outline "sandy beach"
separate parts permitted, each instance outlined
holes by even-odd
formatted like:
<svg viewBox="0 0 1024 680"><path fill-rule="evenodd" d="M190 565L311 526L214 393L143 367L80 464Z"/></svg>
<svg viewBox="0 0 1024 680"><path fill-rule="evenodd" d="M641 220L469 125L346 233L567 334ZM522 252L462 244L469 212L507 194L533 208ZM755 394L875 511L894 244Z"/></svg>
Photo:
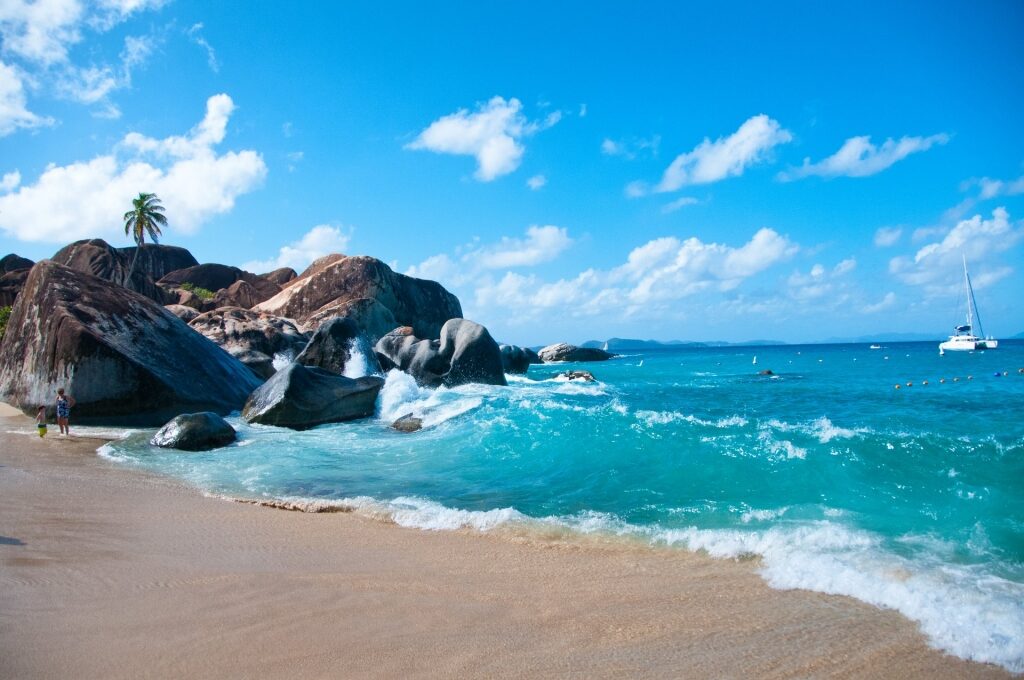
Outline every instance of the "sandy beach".
<svg viewBox="0 0 1024 680"><path fill-rule="evenodd" d="M615 542L493 533L419 531L348 513L316 514L283 511L206 497L173 481L118 467L94 454L101 441L82 437L37 439L31 420L4 408L0 422L0 678L324 677L1008 677L1000 668L963 661L930 648L911 620L849 599L802 591L774 591L757 576L757 561L721 561L677 550L656 550Z"/></svg>

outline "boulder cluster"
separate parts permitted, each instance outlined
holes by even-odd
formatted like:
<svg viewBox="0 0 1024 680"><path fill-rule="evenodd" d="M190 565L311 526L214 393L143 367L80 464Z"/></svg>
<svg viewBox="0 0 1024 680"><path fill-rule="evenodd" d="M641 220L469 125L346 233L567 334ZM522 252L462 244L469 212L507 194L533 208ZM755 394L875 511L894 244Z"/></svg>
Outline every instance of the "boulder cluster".
<svg viewBox="0 0 1024 680"><path fill-rule="evenodd" d="M234 442L235 432L220 416L239 410L246 421L299 429L373 415L384 372L395 368L409 373L423 387L453 387L467 383L506 384L505 374L525 374L532 363L606 360L610 353L561 344L535 350L497 343L485 327L463 318L459 300L437 283L399 274L376 258L335 254L318 259L300 274L287 267L260 275L217 263L199 263L187 249L157 244L118 249L99 239L74 242L38 264L13 254L0 259L0 306L13 306L0 350L0 399L32 415L40 404L50 404L57 387L65 387L76 398L75 422L163 427L151 443L192 451ZM395 425L399 431L415 431L423 422L411 414Z"/></svg>

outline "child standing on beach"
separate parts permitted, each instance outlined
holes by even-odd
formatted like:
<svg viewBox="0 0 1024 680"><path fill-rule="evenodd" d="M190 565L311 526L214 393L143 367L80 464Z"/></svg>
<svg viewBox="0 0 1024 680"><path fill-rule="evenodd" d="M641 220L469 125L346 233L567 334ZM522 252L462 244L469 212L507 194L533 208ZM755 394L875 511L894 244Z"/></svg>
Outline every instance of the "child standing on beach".
<svg viewBox="0 0 1024 680"><path fill-rule="evenodd" d="M40 438L46 437L47 429L45 407L41 405L38 409L36 418L38 433Z"/></svg>
<svg viewBox="0 0 1024 680"><path fill-rule="evenodd" d="M70 435L69 426L70 409L74 406L75 402L73 398L65 394L64 388L59 388L57 392L56 405L57 417L57 421L61 434Z"/></svg>

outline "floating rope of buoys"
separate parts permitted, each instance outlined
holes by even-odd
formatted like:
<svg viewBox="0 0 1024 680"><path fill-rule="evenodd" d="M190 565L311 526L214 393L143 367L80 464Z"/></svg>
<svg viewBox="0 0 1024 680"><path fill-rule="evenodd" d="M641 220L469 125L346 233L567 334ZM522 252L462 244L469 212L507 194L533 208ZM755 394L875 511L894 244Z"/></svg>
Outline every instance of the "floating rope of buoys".
<svg viewBox="0 0 1024 680"><path fill-rule="evenodd" d="M897 390L901 389L901 385L899 384L895 384L894 387Z"/></svg>
<svg viewBox="0 0 1024 680"><path fill-rule="evenodd" d="M929 383L929 381L927 380L923 380L921 384L924 386L927 386Z"/></svg>

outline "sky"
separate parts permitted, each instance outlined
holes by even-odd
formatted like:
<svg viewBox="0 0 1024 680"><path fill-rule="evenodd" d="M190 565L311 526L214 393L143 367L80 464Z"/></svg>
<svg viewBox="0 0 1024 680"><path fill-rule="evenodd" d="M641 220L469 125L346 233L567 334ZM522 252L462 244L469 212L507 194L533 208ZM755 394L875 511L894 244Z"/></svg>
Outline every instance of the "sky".
<svg viewBox="0 0 1024 680"><path fill-rule="evenodd" d="M498 340L526 345L618 337L740 341L759 338L797 342L889 332L947 334L963 315L962 256L967 258L986 333L1004 337L1024 331L1024 4L1018 2L784 3L212 3L181 0L0 0L0 251L42 260L72 240L97 237L127 247L121 217L139 192L157 192L170 220L161 242L186 247L202 262L219 262L261 272L288 265L298 270L330 252L373 255L400 272L438 281L460 297L466 317L484 324Z"/></svg>

